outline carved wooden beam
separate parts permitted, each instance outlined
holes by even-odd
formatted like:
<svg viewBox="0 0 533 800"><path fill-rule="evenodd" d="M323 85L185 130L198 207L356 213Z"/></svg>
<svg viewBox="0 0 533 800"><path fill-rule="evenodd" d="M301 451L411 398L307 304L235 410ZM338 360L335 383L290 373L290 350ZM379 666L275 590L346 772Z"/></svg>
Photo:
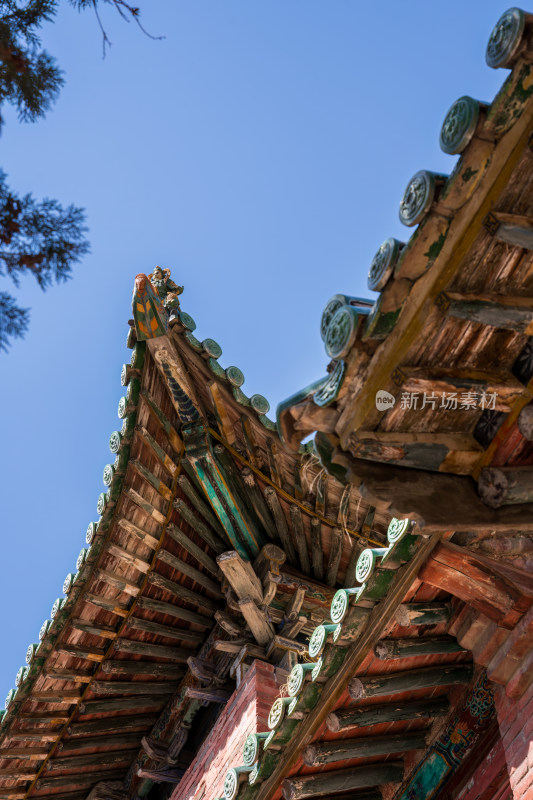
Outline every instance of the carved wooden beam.
<svg viewBox="0 0 533 800"><path fill-rule="evenodd" d="M165 515L144 499L144 497L132 488L128 487L123 493L138 507L145 512L145 514L161 525L165 524L166 519Z"/></svg>
<svg viewBox="0 0 533 800"><path fill-rule="evenodd" d="M251 502L254 510L263 527L273 541L278 540L278 532L271 513L265 501L263 494L260 489L253 471L249 467L244 467L241 474L247 489L247 495Z"/></svg>
<svg viewBox="0 0 533 800"><path fill-rule="evenodd" d="M496 509L502 506L533 503L533 467L527 466L525 467L487 467L482 469L478 482L479 495L486 504L492 508Z"/></svg>
<svg viewBox="0 0 533 800"><path fill-rule="evenodd" d="M59 689L57 690L51 690L33 691L31 695L32 699L45 702L62 703L70 704L81 697L80 691Z"/></svg>
<svg viewBox="0 0 533 800"><path fill-rule="evenodd" d="M166 696L159 694L149 695L149 684L147 684L146 694L119 698L107 698L100 700L84 700L78 707L80 715L86 715L100 713L108 713L127 710L134 710L148 708L160 708L166 701Z"/></svg>
<svg viewBox="0 0 533 800"><path fill-rule="evenodd" d="M104 752L79 756L59 757L51 758L47 764L47 773L51 774L65 770L82 768L91 766L101 768L105 768L112 767L119 764L129 764L135 751L133 741L129 750L114 752ZM71 778L72 782L76 785L76 780ZM89 782L93 783L95 778Z"/></svg>
<svg viewBox="0 0 533 800"><path fill-rule="evenodd" d="M533 334L533 302L530 297L489 294L467 294L448 292L443 292L437 298L437 306L449 316L507 330L519 332L528 335Z"/></svg>
<svg viewBox="0 0 533 800"><path fill-rule="evenodd" d="M219 610L215 612L214 617L217 622L226 633L232 637L236 637L242 635L242 623L236 618L226 611Z"/></svg>
<svg viewBox="0 0 533 800"><path fill-rule="evenodd" d="M533 504L514 506L504 506L498 509L489 508L480 498L474 482L468 477L383 464L350 457L346 451L332 450L330 454L345 470L346 479L357 487L366 500L382 511L400 518L408 517L423 526L427 532L445 531L466 532L492 530L500 532L518 530L533 531ZM449 497L454 497L454 504L449 503Z"/></svg>
<svg viewBox="0 0 533 800"><path fill-rule="evenodd" d="M401 627L408 627L412 625L435 625L448 623L451 617L451 605L448 603L410 603L400 605L395 613L396 620Z"/></svg>
<svg viewBox="0 0 533 800"><path fill-rule="evenodd" d="M277 493L274 488L267 486L264 491L265 499L274 519L278 535L283 549L287 556L288 562L294 566L297 564L296 552L289 531L288 525Z"/></svg>
<svg viewBox="0 0 533 800"><path fill-rule="evenodd" d="M490 222L485 226L494 237L516 247L529 250L533 250L533 219L529 216L491 211L489 217Z"/></svg>
<svg viewBox="0 0 533 800"><path fill-rule="evenodd" d="M170 694L176 689L178 684L170 681L160 682L155 682L111 681L94 680L91 686L91 691L96 694L108 696L120 694L133 695L140 695L148 693L151 695L161 694L165 695Z"/></svg>
<svg viewBox="0 0 533 800"><path fill-rule="evenodd" d="M138 767L136 772L137 776L145 779L149 779L156 783L160 783L179 784L186 770L179 768L147 769L143 767Z"/></svg>
<svg viewBox="0 0 533 800"><path fill-rule="evenodd" d="M232 690L214 687L213 688L207 687L197 688L199 687L187 687L186 692L187 696L193 699L197 699L207 702L211 702L219 704L225 704L232 695Z"/></svg>
<svg viewBox="0 0 533 800"><path fill-rule="evenodd" d="M83 600L118 616L122 617L126 617L129 612L126 606L115 601L92 593L86 592L83 596Z"/></svg>
<svg viewBox="0 0 533 800"><path fill-rule="evenodd" d="M217 546L221 546L222 550L215 549L217 553L222 551L227 548L224 543L226 539L226 534L219 520L205 501L202 489L198 484L198 480L191 466L185 461L183 467L189 473L188 477L183 471L178 478L178 485L186 496L193 507L194 511L199 513L201 520L186 506L187 510L190 511L196 521L200 521L204 520L209 526L216 535L217 539Z"/></svg>
<svg viewBox="0 0 533 800"><path fill-rule="evenodd" d="M439 686L446 686L469 683L473 675L473 665L468 664L456 666L438 666L381 675L365 676L357 676L352 678L348 686L350 697L355 700L359 700L363 698L389 695L408 691Z"/></svg>
<svg viewBox="0 0 533 800"><path fill-rule="evenodd" d="M143 619L132 616L127 621L127 627L137 630L169 638L190 642L196 645L200 644L205 638L203 634L192 631L182 628L177 628Z"/></svg>
<svg viewBox="0 0 533 800"><path fill-rule="evenodd" d="M136 459L130 459L129 464L144 480L151 487L166 501L169 502L172 500L172 492L165 482L155 475L145 467L143 463Z"/></svg>
<svg viewBox="0 0 533 800"><path fill-rule="evenodd" d="M313 572L314 576L317 580L322 581L324 577L323 550L322 541L322 524L320 520L315 517L311 518L311 549Z"/></svg>
<svg viewBox="0 0 533 800"><path fill-rule="evenodd" d="M404 701L364 707L358 705L340 709L330 713L326 719L327 726L329 730L336 732L396 721L445 716L449 710L449 702L446 696L434 699L411 702Z"/></svg>
<svg viewBox="0 0 533 800"><path fill-rule="evenodd" d="M412 733L404 732L400 734L385 736L364 737L353 739L316 743L310 745L304 750L303 761L306 766L311 767L348 760L354 758L365 758L386 755L390 753L400 753L418 749L425 749L427 742L427 731L417 731Z"/></svg>
<svg viewBox="0 0 533 800"><path fill-rule="evenodd" d="M133 730L149 728L157 718L154 714L147 714L143 715L123 716L117 716L83 722L74 722L69 725L66 731L69 737L82 737L93 734L108 734L112 732L124 732L129 730Z"/></svg>
<svg viewBox="0 0 533 800"><path fill-rule="evenodd" d="M118 590L135 598L139 593L141 589L140 585L133 582L125 578L107 570L101 569L96 569L94 575L99 579Z"/></svg>
<svg viewBox="0 0 533 800"><path fill-rule="evenodd" d="M98 737L66 739L59 743L57 751L61 754L61 757L71 757L71 755L85 750L89 750L102 747L112 750L119 747L124 750L138 747L138 740L139 738L137 733L128 733L130 734L112 735L105 735Z"/></svg>
<svg viewBox="0 0 533 800"><path fill-rule="evenodd" d="M483 448L472 436L466 433L461 435L436 433L363 431L359 431L350 437L349 448L350 453L357 458L397 465L403 467L416 468L431 471L448 471L457 474L469 474L477 463ZM441 403L440 395L434 402Z"/></svg>
<svg viewBox="0 0 533 800"><path fill-rule="evenodd" d="M68 624L75 629L87 633L103 638L112 639L116 637L118 628L101 624L98 625L82 619L75 618L70 620Z"/></svg>
<svg viewBox="0 0 533 800"><path fill-rule="evenodd" d="M128 533L136 537L142 541L153 550L155 550L159 543L159 539L143 530L142 528L123 517L119 517L116 523Z"/></svg>
<svg viewBox="0 0 533 800"><path fill-rule="evenodd" d="M197 545L177 526L173 524L168 524L166 530L167 534L178 544L182 547L201 564L213 575L218 576L218 568L215 562L202 548Z"/></svg>
<svg viewBox="0 0 533 800"><path fill-rule="evenodd" d="M2 759L12 759L37 760L42 761L48 754L50 750L50 747L42 747L30 748L18 747L16 748L2 749Z"/></svg>
<svg viewBox="0 0 533 800"><path fill-rule="evenodd" d="M523 575L503 564L470 552L453 544L441 542L419 573L419 578L460 598L503 627L512 628L521 614L531 604L526 600L533 598L533 588L527 586ZM516 605L517 612L512 611Z"/></svg>
<svg viewBox="0 0 533 800"><path fill-rule="evenodd" d="M160 588L170 592L177 598L209 612L213 613L220 607L220 603L205 595L197 593L189 589L182 584L171 580L155 572L151 572L147 577L149 583ZM137 602L137 606L162 613L181 618L192 623L194 619L187 615L192 613L183 608L184 615L179 613L179 608L170 604L163 605L169 605L176 610L174 612L166 610L162 606L156 607L146 603L149 598L140 597ZM200 622L196 619L196 624L203 624L205 627L205 617L203 622Z"/></svg>
<svg viewBox="0 0 533 800"><path fill-rule="evenodd" d="M176 605L159 601L144 597L140 597L137 603L137 607L151 611L169 615L206 628L211 627L211 622L209 618ZM202 600L197 596L196 606L203 606Z"/></svg>
<svg viewBox="0 0 533 800"><path fill-rule="evenodd" d="M178 455L182 452L183 446L183 442L167 417L159 407L149 393L144 389L140 394L141 399L146 405L151 416L155 421L159 427L163 429L167 437L169 442L174 450Z"/></svg>
<svg viewBox="0 0 533 800"><path fill-rule="evenodd" d="M187 649L154 644L147 642L141 642L122 638L115 641L114 646L114 651L156 658L163 658L171 660L176 663L186 663L187 659L192 651Z"/></svg>
<svg viewBox="0 0 533 800"><path fill-rule="evenodd" d="M306 575L310 573L310 564L308 546L303 523L302 513L300 507L295 504L291 504L289 508L294 539L296 543L297 552L302 572Z"/></svg>
<svg viewBox="0 0 533 800"><path fill-rule="evenodd" d="M239 599L249 597L257 603L262 605L263 599L263 592L261 582L257 576L250 562L245 560L235 551L230 551L221 554L217 558L217 563Z"/></svg>
<svg viewBox="0 0 533 800"><path fill-rule="evenodd" d="M301 800L305 798L339 793L369 787L374 787L382 783L399 782L403 780L403 761L390 761L366 766L361 766L314 775L300 776L284 780L282 784L282 792L284 800Z"/></svg>
<svg viewBox="0 0 533 800"><path fill-rule="evenodd" d="M374 652L377 657L382 660L395 659L460 652L465 652L465 649L459 645L457 641L452 637L430 637L420 638L395 639L382 639L374 646Z"/></svg>
<svg viewBox="0 0 533 800"><path fill-rule="evenodd" d="M273 637L275 633L273 626L269 621L265 612L259 609L254 600L250 597L244 597L238 601L239 608L249 627L256 641L260 645L266 645Z"/></svg>
<svg viewBox="0 0 533 800"><path fill-rule="evenodd" d="M156 458L159 463L171 478L174 479L178 473L179 469L178 466L158 443L145 427L141 426L137 428L138 435Z"/></svg>
<svg viewBox="0 0 533 800"><path fill-rule="evenodd" d="M205 519L209 521L209 526L204 523L186 504L181 498L177 498L173 504L176 511L217 554L223 552L226 548L224 541L221 537L223 533L217 534L212 531L219 531L220 523L214 527L211 520L212 514L207 514L201 510L201 512ZM203 504L197 499L197 506L203 510ZM189 493L192 493L192 487Z"/></svg>
<svg viewBox="0 0 533 800"><path fill-rule="evenodd" d="M205 588L216 596L223 597L219 584L211 579L202 572L196 569L186 562L178 558L166 550L162 549L157 552L157 559L162 561L180 573L187 576L192 580Z"/></svg>
<svg viewBox="0 0 533 800"><path fill-rule="evenodd" d="M116 768L112 771L97 771L93 770L87 773L77 772L69 776L54 776L39 778L35 785L39 790L60 788L66 786L72 786L77 787L80 785L85 785L89 786L97 781L103 780L115 781L124 775L126 770L121 770Z"/></svg>
<svg viewBox="0 0 533 800"><path fill-rule="evenodd" d="M108 553L126 564L133 567L143 573L147 573L151 567L151 563L138 557L136 553L127 550L111 542L106 548Z"/></svg>
<svg viewBox="0 0 533 800"><path fill-rule="evenodd" d="M442 406L444 394L457 394L459 406L461 393L474 392L480 397L485 396L486 407L501 411L508 411L517 399L527 394L526 387L509 372L503 371L487 371L468 368L440 368L403 365L393 372L395 383L408 393L418 393L436 397L437 408ZM465 435L429 433L420 435L412 434L412 440L421 442L433 440L441 443L452 451L468 449L464 446L469 440ZM394 439L395 433L376 432L375 438L385 443ZM366 438L368 434L360 434L361 438Z"/></svg>
<svg viewBox="0 0 533 800"><path fill-rule="evenodd" d="M119 660L107 660L101 665L100 669L106 674L141 675L146 675L163 678L166 677L176 680L183 675L183 668L179 665L150 662Z"/></svg>
<svg viewBox="0 0 533 800"><path fill-rule="evenodd" d="M326 576L326 582L328 586L334 587L337 580L337 575L343 548L343 534L342 530L338 528L334 528L331 532L330 537L330 552Z"/></svg>
<svg viewBox="0 0 533 800"><path fill-rule="evenodd" d="M46 677L54 679L71 681L77 683L87 683L91 682L93 676L93 672L89 673L84 673L45 666L43 672Z"/></svg>

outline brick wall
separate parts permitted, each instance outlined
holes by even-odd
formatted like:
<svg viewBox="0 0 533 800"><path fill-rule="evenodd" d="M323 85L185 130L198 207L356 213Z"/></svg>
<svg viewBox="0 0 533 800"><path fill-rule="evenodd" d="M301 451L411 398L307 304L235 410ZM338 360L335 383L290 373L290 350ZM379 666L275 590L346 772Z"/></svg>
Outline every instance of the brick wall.
<svg viewBox="0 0 533 800"><path fill-rule="evenodd" d="M500 733L506 760L510 783L513 794L513 800L533 800L533 686L519 699L509 698L503 687L497 687L495 694L495 699Z"/></svg>
<svg viewBox="0 0 533 800"><path fill-rule="evenodd" d="M279 686L275 677L275 669L272 665L256 660L249 668L242 683L233 694L208 737L204 741L192 763L171 796L171 800L213 800L221 796L225 776L228 768L242 764L242 752L245 740L250 733L269 730L266 723L271 706L279 693Z"/></svg>

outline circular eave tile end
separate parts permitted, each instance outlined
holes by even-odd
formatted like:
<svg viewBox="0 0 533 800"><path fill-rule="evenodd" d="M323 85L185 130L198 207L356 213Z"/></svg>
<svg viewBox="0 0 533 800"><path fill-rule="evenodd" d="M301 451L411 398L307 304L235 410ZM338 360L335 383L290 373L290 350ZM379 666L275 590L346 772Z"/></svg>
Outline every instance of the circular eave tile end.
<svg viewBox="0 0 533 800"><path fill-rule="evenodd" d="M409 182L400 203L399 214L400 221L409 228L420 223L429 211L434 199L436 190L436 182L434 174L426 170L421 170L414 175Z"/></svg>
<svg viewBox="0 0 533 800"><path fill-rule="evenodd" d="M488 66L495 69L510 67L513 60L521 44L525 28L525 11L513 6L502 15L491 32L487 46L485 58Z"/></svg>
<svg viewBox="0 0 533 800"><path fill-rule="evenodd" d="M480 102L468 96L463 96L454 102L446 114L440 133L439 142L442 151L451 155L462 153L466 148L474 135L479 118Z"/></svg>
<svg viewBox="0 0 533 800"><path fill-rule="evenodd" d="M403 243L394 238L388 238L382 244L372 260L369 271L367 281L368 288L372 291L382 291L392 275L400 253Z"/></svg>

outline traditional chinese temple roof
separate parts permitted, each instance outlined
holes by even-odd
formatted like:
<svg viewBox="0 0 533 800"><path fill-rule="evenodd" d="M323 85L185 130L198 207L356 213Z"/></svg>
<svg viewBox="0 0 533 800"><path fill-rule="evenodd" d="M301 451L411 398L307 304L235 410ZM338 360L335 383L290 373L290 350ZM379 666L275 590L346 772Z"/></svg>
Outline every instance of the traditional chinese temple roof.
<svg viewBox="0 0 533 800"><path fill-rule="evenodd" d="M0 800L123 800L140 797L181 800L180 783L242 685L253 660L268 661L280 688L267 720L239 744L239 756L199 794L191 788L186 800L256 800L347 797L363 800L431 800L445 785L455 799L495 741L495 688L509 698L521 699L533 680L531 542L533 492L528 481L533 455L530 409L533 387L532 223L533 17L513 8L496 25L487 50L488 66L512 68L492 105L461 97L448 112L440 137L444 150L461 155L450 177L422 170L410 181L399 211L404 223L419 226L406 244L387 239L370 268L369 287L380 292L377 302L336 294L324 311L322 331L329 359L328 375L279 406L277 431L264 396L246 396L242 371L221 365L222 350L214 339L197 339L195 322L179 305L181 290L164 270L136 277L128 344L133 354L121 373L126 392L118 407L123 426L109 438L114 461L104 468L105 486L79 558L16 679L0 723ZM314 444L300 441L316 431Z"/></svg>
<svg viewBox="0 0 533 800"><path fill-rule="evenodd" d="M221 347L212 339L197 340L193 318L180 310L171 322L145 275L137 278L134 296L135 325L127 338L133 355L120 376L126 392L118 407L122 427L110 435L111 462L103 471L104 491L97 500L99 519L89 524L85 545L40 633L39 641L31 644L0 721L0 798L42 797L84 798L96 782L125 780L128 787L143 781L137 772L170 731L172 760L181 775L191 758L191 741L198 744L213 712L232 693L236 670L255 656L280 661L306 649L300 638L326 618L335 587L353 583L356 560L364 544L383 544L389 520L327 474L308 447L294 454L282 447L265 398L243 392L244 375L236 366L221 367ZM163 334L147 341L141 336Z"/></svg>

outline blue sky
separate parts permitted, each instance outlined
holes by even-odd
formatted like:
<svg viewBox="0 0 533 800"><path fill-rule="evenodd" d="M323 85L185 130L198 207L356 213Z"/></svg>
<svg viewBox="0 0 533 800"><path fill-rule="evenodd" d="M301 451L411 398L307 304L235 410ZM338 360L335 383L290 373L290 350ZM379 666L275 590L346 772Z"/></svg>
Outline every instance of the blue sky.
<svg viewBox="0 0 533 800"><path fill-rule="evenodd" d="M8 110L2 139L3 163L13 189L86 207L92 251L75 270L72 281L43 293L28 278L15 293L32 312L30 333L0 357L3 458L2 463L0 622L0 703L12 685L29 643L35 641L68 572L73 571L88 523L95 519L104 465L110 460L108 436L118 425L121 365L131 356L125 345L134 275L159 265L171 268L174 281L186 285L181 307L196 319L198 338L214 337L223 348L222 365L238 365L246 375L245 392L266 394L273 410L280 400L324 374L327 361L318 332L321 311L335 292L370 297L365 278L373 255L385 237L407 239L411 233L398 222L398 205L409 177L421 168L450 173L456 160L438 150L439 127L450 104L464 93L489 102L508 73L485 66L484 53L490 31L507 4L490 0L413 0L364 3L359 0L145 0L140 4L145 27L166 39L154 42L106 8L101 13L113 45L103 61L100 32L93 14L79 14L63 2L56 22L43 29L45 43L65 72L66 84L54 109L40 123L20 125Z"/></svg>

